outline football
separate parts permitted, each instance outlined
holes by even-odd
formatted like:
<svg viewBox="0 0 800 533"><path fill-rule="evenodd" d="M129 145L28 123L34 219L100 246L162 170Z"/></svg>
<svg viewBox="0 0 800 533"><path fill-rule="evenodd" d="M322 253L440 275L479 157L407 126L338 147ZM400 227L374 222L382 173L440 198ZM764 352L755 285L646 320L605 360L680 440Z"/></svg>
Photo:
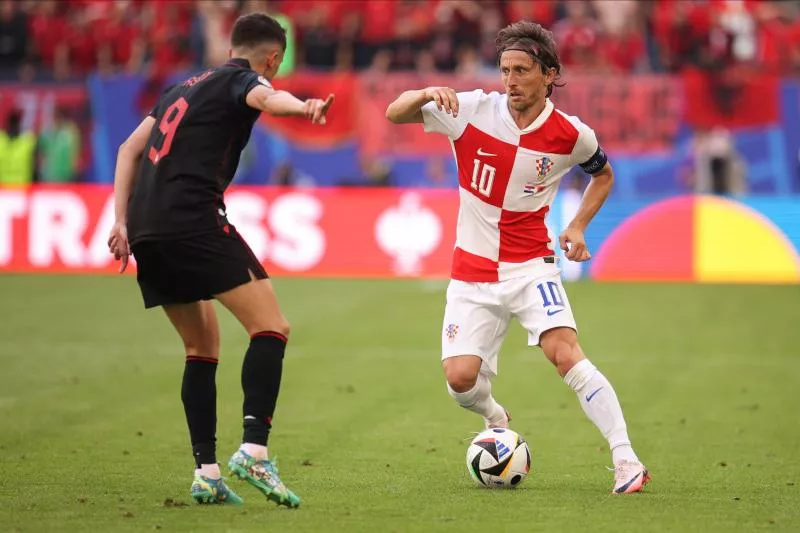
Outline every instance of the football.
<svg viewBox="0 0 800 533"><path fill-rule="evenodd" d="M529 472L531 459L529 447L523 438L513 430L500 428L492 428L479 433L471 442L467 450L466 459L467 470L475 482L479 485L485 487L514 488L520 485Z"/></svg>

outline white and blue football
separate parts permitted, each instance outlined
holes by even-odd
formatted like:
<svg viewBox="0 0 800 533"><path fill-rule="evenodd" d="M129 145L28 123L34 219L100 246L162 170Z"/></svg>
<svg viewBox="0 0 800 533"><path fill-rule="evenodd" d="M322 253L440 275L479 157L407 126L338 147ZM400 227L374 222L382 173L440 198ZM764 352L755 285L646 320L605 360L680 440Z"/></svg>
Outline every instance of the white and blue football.
<svg viewBox="0 0 800 533"><path fill-rule="evenodd" d="M530 470L531 456L529 448L524 439L513 430L500 428L492 428L479 433L471 442L466 453L466 463L467 469L473 480L479 485L484 487L513 488L519 486L528 474Z"/></svg>

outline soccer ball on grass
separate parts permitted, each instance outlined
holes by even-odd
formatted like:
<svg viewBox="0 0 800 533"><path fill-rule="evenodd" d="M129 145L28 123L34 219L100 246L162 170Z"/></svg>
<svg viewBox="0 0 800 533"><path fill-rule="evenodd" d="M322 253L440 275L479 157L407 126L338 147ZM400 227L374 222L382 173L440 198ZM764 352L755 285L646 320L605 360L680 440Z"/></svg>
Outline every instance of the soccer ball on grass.
<svg viewBox="0 0 800 533"><path fill-rule="evenodd" d="M523 438L513 430L501 428L492 428L479 433L471 442L468 448L466 456L466 463L467 469L473 479L478 485L487 487L512 488L518 486L525 478L529 472L531 459L529 447Z"/></svg>

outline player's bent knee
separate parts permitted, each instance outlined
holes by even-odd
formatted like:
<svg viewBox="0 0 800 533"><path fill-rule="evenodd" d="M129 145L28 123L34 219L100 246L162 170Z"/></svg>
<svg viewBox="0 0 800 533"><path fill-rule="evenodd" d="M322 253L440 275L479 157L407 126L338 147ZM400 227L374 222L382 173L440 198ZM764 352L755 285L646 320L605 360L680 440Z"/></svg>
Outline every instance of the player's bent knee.
<svg viewBox="0 0 800 533"><path fill-rule="evenodd" d="M276 331L288 338L291 331L291 327L288 321L284 318L278 323Z"/></svg>
<svg viewBox="0 0 800 533"><path fill-rule="evenodd" d="M473 376L470 376L466 374L458 374L448 373L446 376L447 383L452 390L459 393L466 392L474 388L477 381L477 375Z"/></svg>
<svg viewBox="0 0 800 533"><path fill-rule="evenodd" d="M443 365L446 380L450 388L456 392L465 392L471 390L476 384L480 368L480 364L476 365L471 361L461 361L460 358L450 358L444 360Z"/></svg>

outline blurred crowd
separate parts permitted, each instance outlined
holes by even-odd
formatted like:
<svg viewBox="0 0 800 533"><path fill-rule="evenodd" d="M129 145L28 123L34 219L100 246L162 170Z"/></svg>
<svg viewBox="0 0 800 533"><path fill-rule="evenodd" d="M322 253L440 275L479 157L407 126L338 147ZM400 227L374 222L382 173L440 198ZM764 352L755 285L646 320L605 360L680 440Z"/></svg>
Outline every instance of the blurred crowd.
<svg viewBox="0 0 800 533"><path fill-rule="evenodd" d="M507 23L521 19L538 21L555 32L565 69L600 72L653 72L676 71L688 66L711 69L734 64L753 64L771 72L786 74L800 71L800 2L755 0L365 0L208 0L186 1L164 0L0 0L0 73L5 79L80 78L92 72L136 71L155 75L218 64L227 58L229 30L237 15L258 10L281 15L281 22L291 27L294 61L298 68L333 70L394 70L478 72L496 67L494 36Z"/></svg>
<svg viewBox="0 0 800 533"><path fill-rule="evenodd" d="M147 82L141 98L157 98L165 76L220 64L228 58L228 36L233 23L239 15L260 10L274 15L289 31L286 68L328 71L413 71L418 73L449 72L467 76L496 73L495 34L508 23L522 19L537 21L554 31L565 72L638 74L681 71L691 67L711 72L740 71L746 77L752 72L787 76L800 74L800 1L734 0L189 0L0 0L0 81L80 81L90 74L143 73ZM66 109L57 109L36 132L29 131L16 109L6 116L0 135L0 187L33 182L58 183L80 180L87 163L87 134ZM696 163L691 185L700 192L732 192L746 189L745 170L726 129L699 132L691 149ZM363 170L369 184L391 184L392 166L375 162ZM279 165L274 183L302 182L290 166ZM447 172L435 165L428 169L432 181ZM722 92L717 99L727 102Z"/></svg>

